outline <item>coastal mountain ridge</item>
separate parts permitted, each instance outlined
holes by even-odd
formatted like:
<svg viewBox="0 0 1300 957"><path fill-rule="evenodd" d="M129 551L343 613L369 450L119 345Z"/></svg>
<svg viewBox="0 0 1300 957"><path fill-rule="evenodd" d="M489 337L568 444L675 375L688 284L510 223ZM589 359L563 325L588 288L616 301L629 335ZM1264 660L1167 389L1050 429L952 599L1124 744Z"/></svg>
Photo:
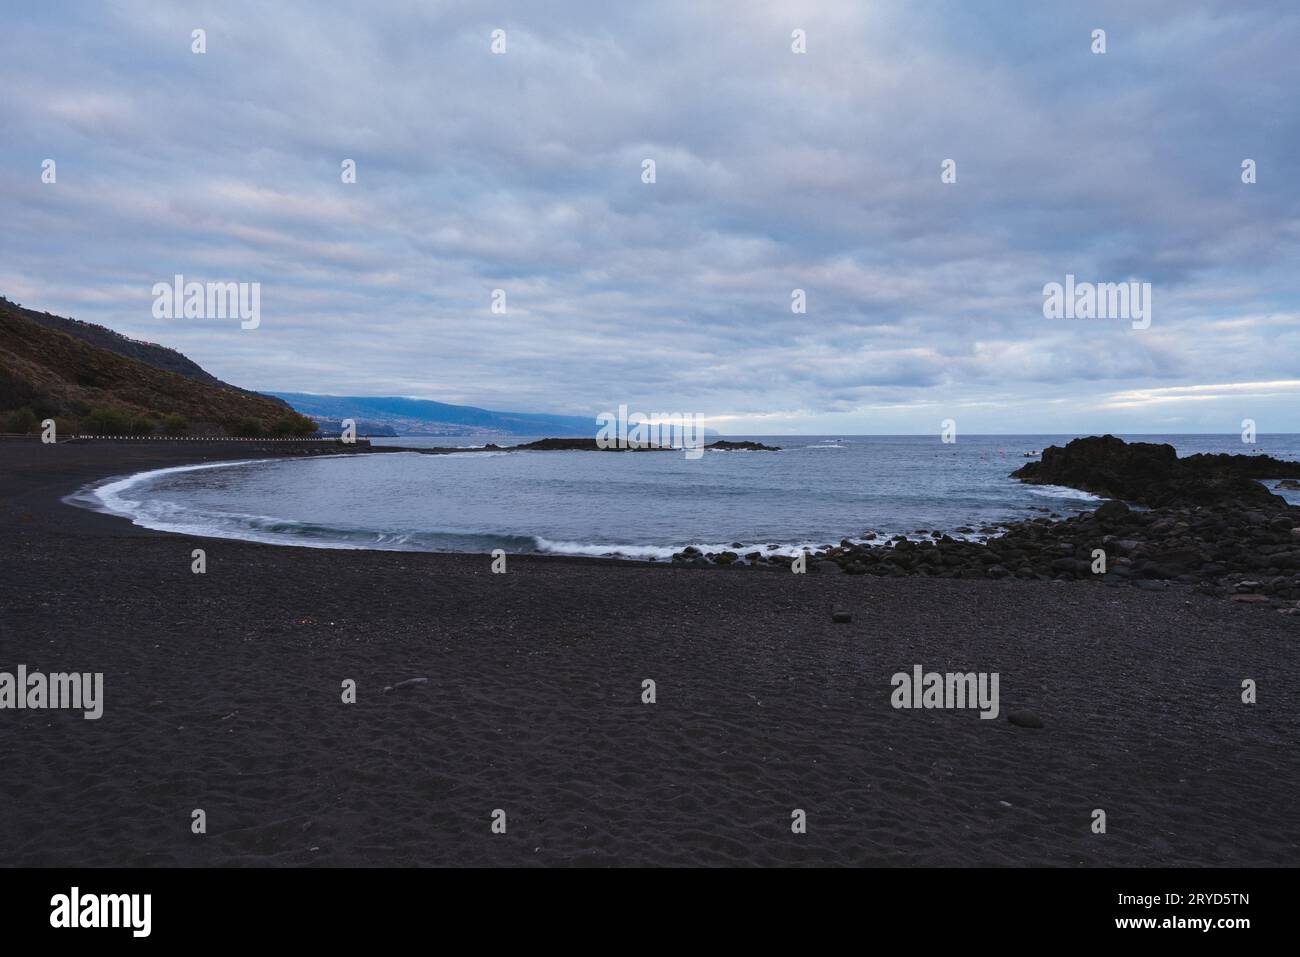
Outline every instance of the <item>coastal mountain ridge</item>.
<svg viewBox="0 0 1300 957"><path fill-rule="evenodd" d="M177 350L157 344L130 338L98 324L19 307L0 297L0 304L18 309L23 316L50 329L67 334L125 357L142 361L158 369L211 385L242 392L252 393L217 378Z"/></svg>
<svg viewBox="0 0 1300 957"><path fill-rule="evenodd" d="M101 326L29 310L0 296L0 432L33 432L44 419L54 419L59 434L95 433L148 435L152 433L299 436L314 433L316 425L280 400L229 385L216 378L175 350L134 340Z"/></svg>
<svg viewBox="0 0 1300 957"><path fill-rule="evenodd" d="M254 392L221 380L175 349L130 338L98 324L29 309L0 296L0 433L31 433L44 418L55 419L59 433L149 434L154 432L256 436L338 434L343 419L355 419L359 435L504 435L590 436L595 428L593 417L507 412L398 396L339 396L284 392Z"/></svg>

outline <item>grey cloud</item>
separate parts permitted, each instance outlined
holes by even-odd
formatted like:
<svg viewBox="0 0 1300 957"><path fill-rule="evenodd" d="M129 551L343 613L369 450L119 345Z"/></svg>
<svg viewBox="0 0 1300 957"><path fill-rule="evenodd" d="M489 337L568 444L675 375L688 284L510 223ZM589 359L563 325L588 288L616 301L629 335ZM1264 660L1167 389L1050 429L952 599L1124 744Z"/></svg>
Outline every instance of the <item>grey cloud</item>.
<svg viewBox="0 0 1300 957"><path fill-rule="evenodd" d="M1103 4L1049 15L1036 5L863 4L844 1L792 12L782 3L745 6L565 4L394 3L365 8L237 3L202 9L131 2L104 9L58 4L14 18L11 54L0 67L10 97L0 107L0 206L12 228L1 242L0 293L178 347L220 375L259 388L410 394L485 405L582 412L628 396L652 405L759 419L772 411L868 431L930 420L929 402L987 403L994 428L1054 414L1043 400L1070 397L1064 425L1101 392L1188 382L1282 378L1294 364L1294 340L1232 318L1297 312L1300 195L1286 177L1300 140L1293 100L1300 21L1287 5ZM1154 282L1159 312L1148 334L1057 326L1041 317L1041 286L1068 273L1095 280ZM148 286L175 273L262 282L264 323L256 333L151 319ZM1257 186L1241 185L1237 165L1247 155L1262 164ZM1106 25L1111 52L1091 56L1087 31ZM59 185L39 184L42 157L59 159ZM510 296L507 315L489 314L488 294L499 286ZM189 29L208 29L209 54L189 53ZM488 53L489 30L507 29L509 54ZM789 53L789 31L808 30L809 54ZM807 290L809 314L790 314L790 289ZM939 162L957 159L958 184L939 184ZM358 161L358 184L339 183L341 159ZM640 183L640 160L657 160L658 183Z"/></svg>

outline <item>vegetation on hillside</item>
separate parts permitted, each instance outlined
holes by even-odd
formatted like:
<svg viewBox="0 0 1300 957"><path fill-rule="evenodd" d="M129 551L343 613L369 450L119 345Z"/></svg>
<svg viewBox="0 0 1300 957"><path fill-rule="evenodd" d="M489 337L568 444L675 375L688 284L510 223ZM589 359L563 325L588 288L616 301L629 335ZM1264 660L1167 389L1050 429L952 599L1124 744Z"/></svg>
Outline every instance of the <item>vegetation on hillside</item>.
<svg viewBox="0 0 1300 957"><path fill-rule="evenodd" d="M55 420L59 434L180 435L190 434L265 437L310 436L317 428L313 421L295 412L280 400L235 388L213 378L184 375L160 367L145 359L174 351L133 350L144 358L126 355L33 319L30 312L0 297L0 432L37 433L43 419ZM95 325L96 335L116 334Z"/></svg>

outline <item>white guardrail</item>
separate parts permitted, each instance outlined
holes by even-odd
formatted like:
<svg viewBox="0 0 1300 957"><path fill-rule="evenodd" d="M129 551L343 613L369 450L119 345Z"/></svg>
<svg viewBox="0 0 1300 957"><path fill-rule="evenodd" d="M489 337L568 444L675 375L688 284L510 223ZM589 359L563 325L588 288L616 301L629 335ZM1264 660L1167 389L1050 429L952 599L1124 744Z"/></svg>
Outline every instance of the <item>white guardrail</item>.
<svg viewBox="0 0 1300 957"><path fill-rule="evenodd" d="M219 441L226 442L235 441L258 442L328 442L339 441L335 438L264 437L266 438L210 436L165 436L143 435L90 435L78 434L67 437L71 439L97 439L145 441Z"/></svg>
<svg viewBox="0 0 1300 957"><path fill-rule="evenodd" d="M262 438L217 436L177 436L75 434L60 437L58 441L63 442L77 440L157 441L226 442L296 442L341 443L340 437L301 438L297 437L266 437ZM0 439L34 439L39 437L31 434L7 433L0 433ZM357 443L369 440L358 437Z"/></svg>

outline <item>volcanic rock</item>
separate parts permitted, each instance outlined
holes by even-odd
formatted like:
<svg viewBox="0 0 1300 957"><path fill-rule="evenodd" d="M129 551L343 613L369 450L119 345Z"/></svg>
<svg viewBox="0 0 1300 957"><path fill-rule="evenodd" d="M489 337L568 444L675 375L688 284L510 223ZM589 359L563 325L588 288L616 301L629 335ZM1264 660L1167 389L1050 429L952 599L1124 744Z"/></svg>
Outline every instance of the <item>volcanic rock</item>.
<svg viewBox="0 0 1300 957"><path fill-rule="evenodd" d="M1044 450L1041 461L1029 462L1012 475L1030 484L1062 485L1155 508L1170 505L1207 505L1234 501L1250 507L1274 509L1286 504L1256 480L1271 478L1300 478L1300 464L1261 455L1197 454L1180 460L1171 444L1128 443L1112 435L1074 439L1064 447L1052 446ZM1098 510L1100 518L1118 517L1119 509L1109 509L1110 503Z"/></svg>
<svg viewBox="0 0 1300 957"><path fill-rule="evenodd" d="M1040 728L1044 727L1043 723L1040 718L1031 711L1023 710L1017 710L1008 713L1007 720L1012 724L1019 727L1030 728Z"/></svg>

